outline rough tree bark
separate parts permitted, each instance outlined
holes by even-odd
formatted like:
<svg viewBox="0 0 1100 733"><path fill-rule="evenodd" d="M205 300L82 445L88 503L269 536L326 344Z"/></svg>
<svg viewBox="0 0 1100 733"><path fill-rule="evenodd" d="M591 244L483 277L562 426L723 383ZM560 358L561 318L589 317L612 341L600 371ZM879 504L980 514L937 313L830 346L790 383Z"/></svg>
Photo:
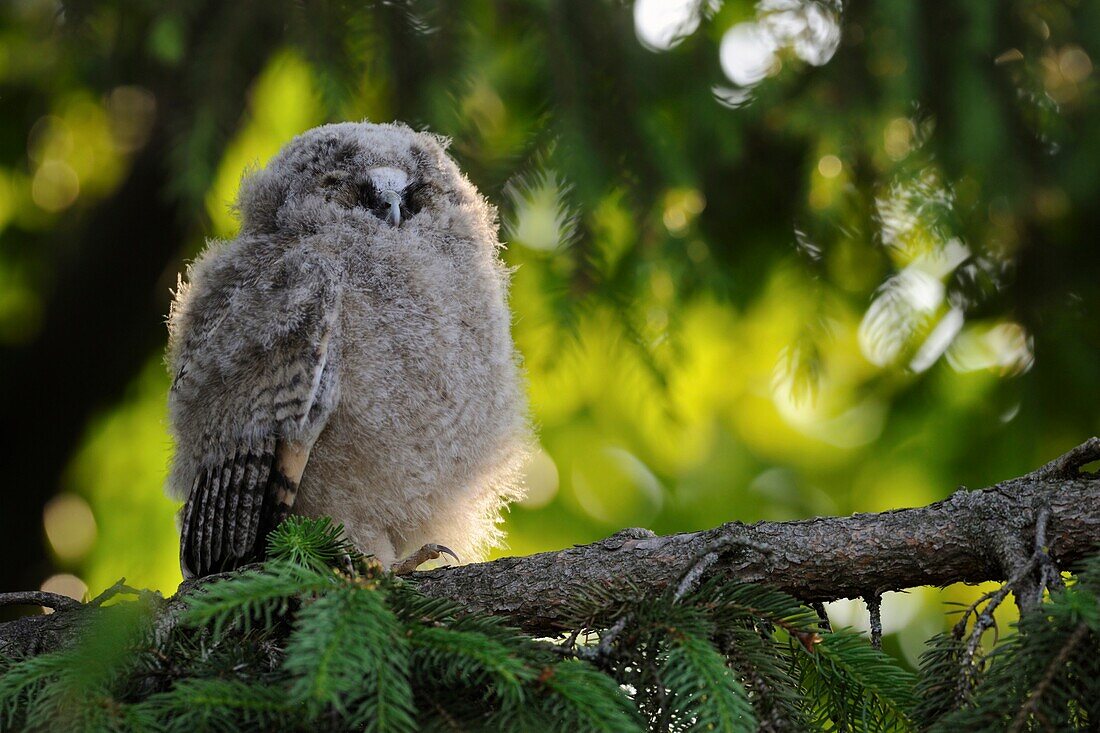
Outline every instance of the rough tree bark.
<svg viewBox="0 0 1100 733"><path fill-rule="evenodd" d="M563 610L578 587L627 588L626 581L641 592L660 590L679 580L692 564L714 552L708 573L742 581L767 583L809 602L868 596L909 587L1008 579L1031 558L1036 521L1042 511L1048 510L1047 544L1051 558L1062 568L1100 547L1100 474L1082 473L1079 468L1100 458L1100 438L1095 438L1028 475L974 491L961 489L948 498L925 507L788 522L730 523L707 531L663 536L636 529L625 530L599 542L564 550L416 574L422 593L457 600L471 609L506 617L532 633L560 631Z"/></svg>
<svg viewBox="0 0 1100 733"><path fill-rule="evenodd" d="M529 556L416 573L411 576L425 595L454 599L472 610L502 616L532 634L554 634L567 628L567 609L578 589L598 587L611 603L630 595L664 590L690 576L693 582L704 576L770 584L810 603L849 597L875 597L883 592L917 586L1018 578L1040 550L1063 569L1100 547L1100 473L1083 472L1081 467L1100 458L1100 438L1094 438L1030 474L975 491L961 489L948 498L925 507L788 522L730 523L702 532L657 536L646 530L628 529L593 544ZM58 612L0 624L0 653L32 655L66 643L95 614L109 609L58 603ZM200 591L206 580L184 582L175 596L163 602L158 626L171 624L187 595ZM1026 585L1015 589L1025 604L1038 601L1027 598Z"/></svg>

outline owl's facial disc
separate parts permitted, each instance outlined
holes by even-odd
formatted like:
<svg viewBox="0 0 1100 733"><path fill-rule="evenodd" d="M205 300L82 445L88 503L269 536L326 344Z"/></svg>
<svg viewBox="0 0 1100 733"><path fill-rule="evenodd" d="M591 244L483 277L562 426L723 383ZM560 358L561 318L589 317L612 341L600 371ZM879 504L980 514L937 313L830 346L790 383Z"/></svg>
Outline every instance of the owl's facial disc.
<svg viewBox="0 0 1100 733"><path fill-rule="evenodd" d="M402 193L408 186L408 175L403 171L390 167L379 167L368 170L368 176L374 188L378 193L378 198L385 207L384 220L393 227L399 226L401 222L401 207L403 202Z"/></svg>
<svg viewBox="0 0 1100 733"><path fill-rule="evenodd" d="M404 171L391 167L378 167L367 170L367 174L377 191L388 191L401 192L408 184L408 176Z"/></svg>

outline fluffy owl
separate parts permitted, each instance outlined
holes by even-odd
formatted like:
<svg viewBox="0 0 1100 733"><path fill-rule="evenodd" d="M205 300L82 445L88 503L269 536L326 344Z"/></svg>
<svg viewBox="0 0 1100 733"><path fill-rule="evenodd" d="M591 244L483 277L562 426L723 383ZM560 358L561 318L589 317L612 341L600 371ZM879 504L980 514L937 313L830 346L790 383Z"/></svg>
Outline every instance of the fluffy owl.
<svg viewBox="0 0 1100 733"><path fill-rule="evenodd" d="M387 566L407 570L447 546L466 558L476 558L500 539L499 517L502 506L520 495L520 471L531 441L518 359L511 340L507 297L508 271L499 259L496 213L446 154L443 139L399 124L344 123L319 127L294 138L264 169L244 177L237 204L242 226L236 240L212 243L188 269L169 313L170 425L177 446L169 479L169 494L186 501L181 513L181 566L186 578L221 571L263 558L266 534L288 513L334 517L357 547Z"/></svg>

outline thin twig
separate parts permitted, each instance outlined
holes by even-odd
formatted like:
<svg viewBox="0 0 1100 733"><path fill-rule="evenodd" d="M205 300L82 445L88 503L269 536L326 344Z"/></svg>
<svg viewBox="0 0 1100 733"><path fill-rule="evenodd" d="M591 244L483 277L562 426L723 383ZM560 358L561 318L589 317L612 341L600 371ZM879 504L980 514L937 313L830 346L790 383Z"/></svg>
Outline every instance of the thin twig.
<svg viewBox="0 0 1100 733"><path fill-rule="evenodd" d="M684 573L679 582L676 590L673 596L673 602L677 603L689 592L694 589L695 585L706 570L716 562L719 556L717 552L713 551L705 553L694 562L688 570Z"/></svg>
<svg viewBox="0 0 1100 733"><path fill-rule="evenodd" d="M1042 478L1071 477L1078 475L1081 467L1094 461L1100 460L1100 438L1095 436L1041 467L1033 472L1034 477Z"/></svg>
<svg viewBox="0 0 1100 733"><path fill-rule="evenodd" d="M1045 672L1043 677L1032 691L1014 719L1010 731L1019 731L1025 729L1029 715L1035 712L1039 700L1050 686L1060 670L1062 670L1070 655L1074 651L1090 630L1087 623L1082 622L1076 628L1059 651L1051 660Z"/></svg>
<svg viewBox="0 0 1100 733"><path fill-rule="evenodd" d="M998 589L987 592L978 597L962 614L962 616L953 628L953 635L956 640L961 640L965 634L967 625L971 616L976 613L977 607L994 596L1000 589Z"/></svg>
<svg viewBox="0 0 1100 733"><path fill-rule="evenodd" d="M579 627L572 631L566 641L560 646L567 649L571 652L576 645L576 642L581 632L581 628Z"/></svg>
<svg viewBox="0 0 1100 733"><path fill-rule="evenodd" d="M571 650L572 656L592 662L602 662L610 657L613 643L629 622L630 615L626 614L619 618L602 637L596 647L586 646L575 647Z"/></svg>
<svg viewBox="0 0 1100 733"><path fill-rule="evenodd" d="M46 591L22 591L16 592L0 593L0 606L17 605L37 605L52 609L56 611L72 609L83 605L81 602L70 597Z"/></svg>
<svg viewBox="0 0 1100 733"><path fill-rule="evenodd" d="M626 626L629 621L629 615L624 615L618 619L605 635L601 637L599 644L597 648L601 655L605 657L610 655L612 645L618 636Z"/></svg>
<svg viewBox="0 0 1100 733"><path fill-rule="evenodd" d="M765 556L772 555L773 549L768 544L742 537L736 537L729 533L717 539L696 556L694 560L680 578L673 596L673 602L677 603L688 593L692 590L706 571L718 561L722 550L731 547L742 547L752 549Z"/></svg>
<svg viewBox="0 0 1100 733"><path fill-rule="evenodd" d="M1035 542L1034 549L1030 557L1002 587L992 594L988 603L976 619L963 655L958 694L959 701L964 700L972 688L974 669L974 660L983 635L990 628L996 625L994 612L1007 596L1009 592L1015 591L1020 597L1020 587L1025 579L1038 568L1053 562L1047 553L1046 532L1050 513L1048 507L1043 507L1036 518L1035 527ZM1042 598L1043 588L1041 584L1037 591L1038 600Z"/></svg>
<svg viewBox="0 0 1100 733"><path fill-rule="evenodd" d="M89 601L89 605L96 606L101 606L107 601L121 594L143 596L152 592L146 590L136 589L126 585L124 576L106 589L95 598Z"/></svg>
<svg viewBox="0 0 1100 733"><path fill-rule="evenodd" d="M1050 554L1047 536L1047 529L1050 517L1049 507L1044 506L1037 517L1035 535L1035 545L1034 552L1040 557L1040 586L1037 599L1041 601L1044 588L1048 590L1060 590L1065 588L1060 571Z"/></svg>
<svg viewBox="0 0 1100 733"><path fill-rule="evenodd" d="M882 640L881 602L882 596L876 592L863 597L869 613L869 622L872 648L881 649Z"/></svg>
<svg viewBox="0 0 1100 733"><path fill-rule="evenodd" d="M994 611L1021 580L1033 571L1038 561L1033 556L1017 573L1014 577L1004 584L992 594L989 602L976 619L966 649L966 658L963 665L969 665L969 660L973 658L980 643L981 638L988 629L995 625Z"/></svg>

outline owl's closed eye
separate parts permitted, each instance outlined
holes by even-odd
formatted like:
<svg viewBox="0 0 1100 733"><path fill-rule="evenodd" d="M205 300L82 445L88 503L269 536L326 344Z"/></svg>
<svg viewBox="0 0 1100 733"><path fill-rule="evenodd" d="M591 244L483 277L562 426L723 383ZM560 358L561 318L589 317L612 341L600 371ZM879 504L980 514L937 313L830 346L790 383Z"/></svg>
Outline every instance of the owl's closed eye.
<svg viewBox="0 0 1100 733"><path fill-rule="evenodd" d="M346 208L361 208L372 213L377 218L385 220L389 211L391 204L370 177L358 178L345 171L332 171L323 175L319 185L325 193L325 199ZM414 180L398 192L399 198L400 220L405 221L419 213L425 204L425 198L431 192L428 186L423 180Z"/></svg>

